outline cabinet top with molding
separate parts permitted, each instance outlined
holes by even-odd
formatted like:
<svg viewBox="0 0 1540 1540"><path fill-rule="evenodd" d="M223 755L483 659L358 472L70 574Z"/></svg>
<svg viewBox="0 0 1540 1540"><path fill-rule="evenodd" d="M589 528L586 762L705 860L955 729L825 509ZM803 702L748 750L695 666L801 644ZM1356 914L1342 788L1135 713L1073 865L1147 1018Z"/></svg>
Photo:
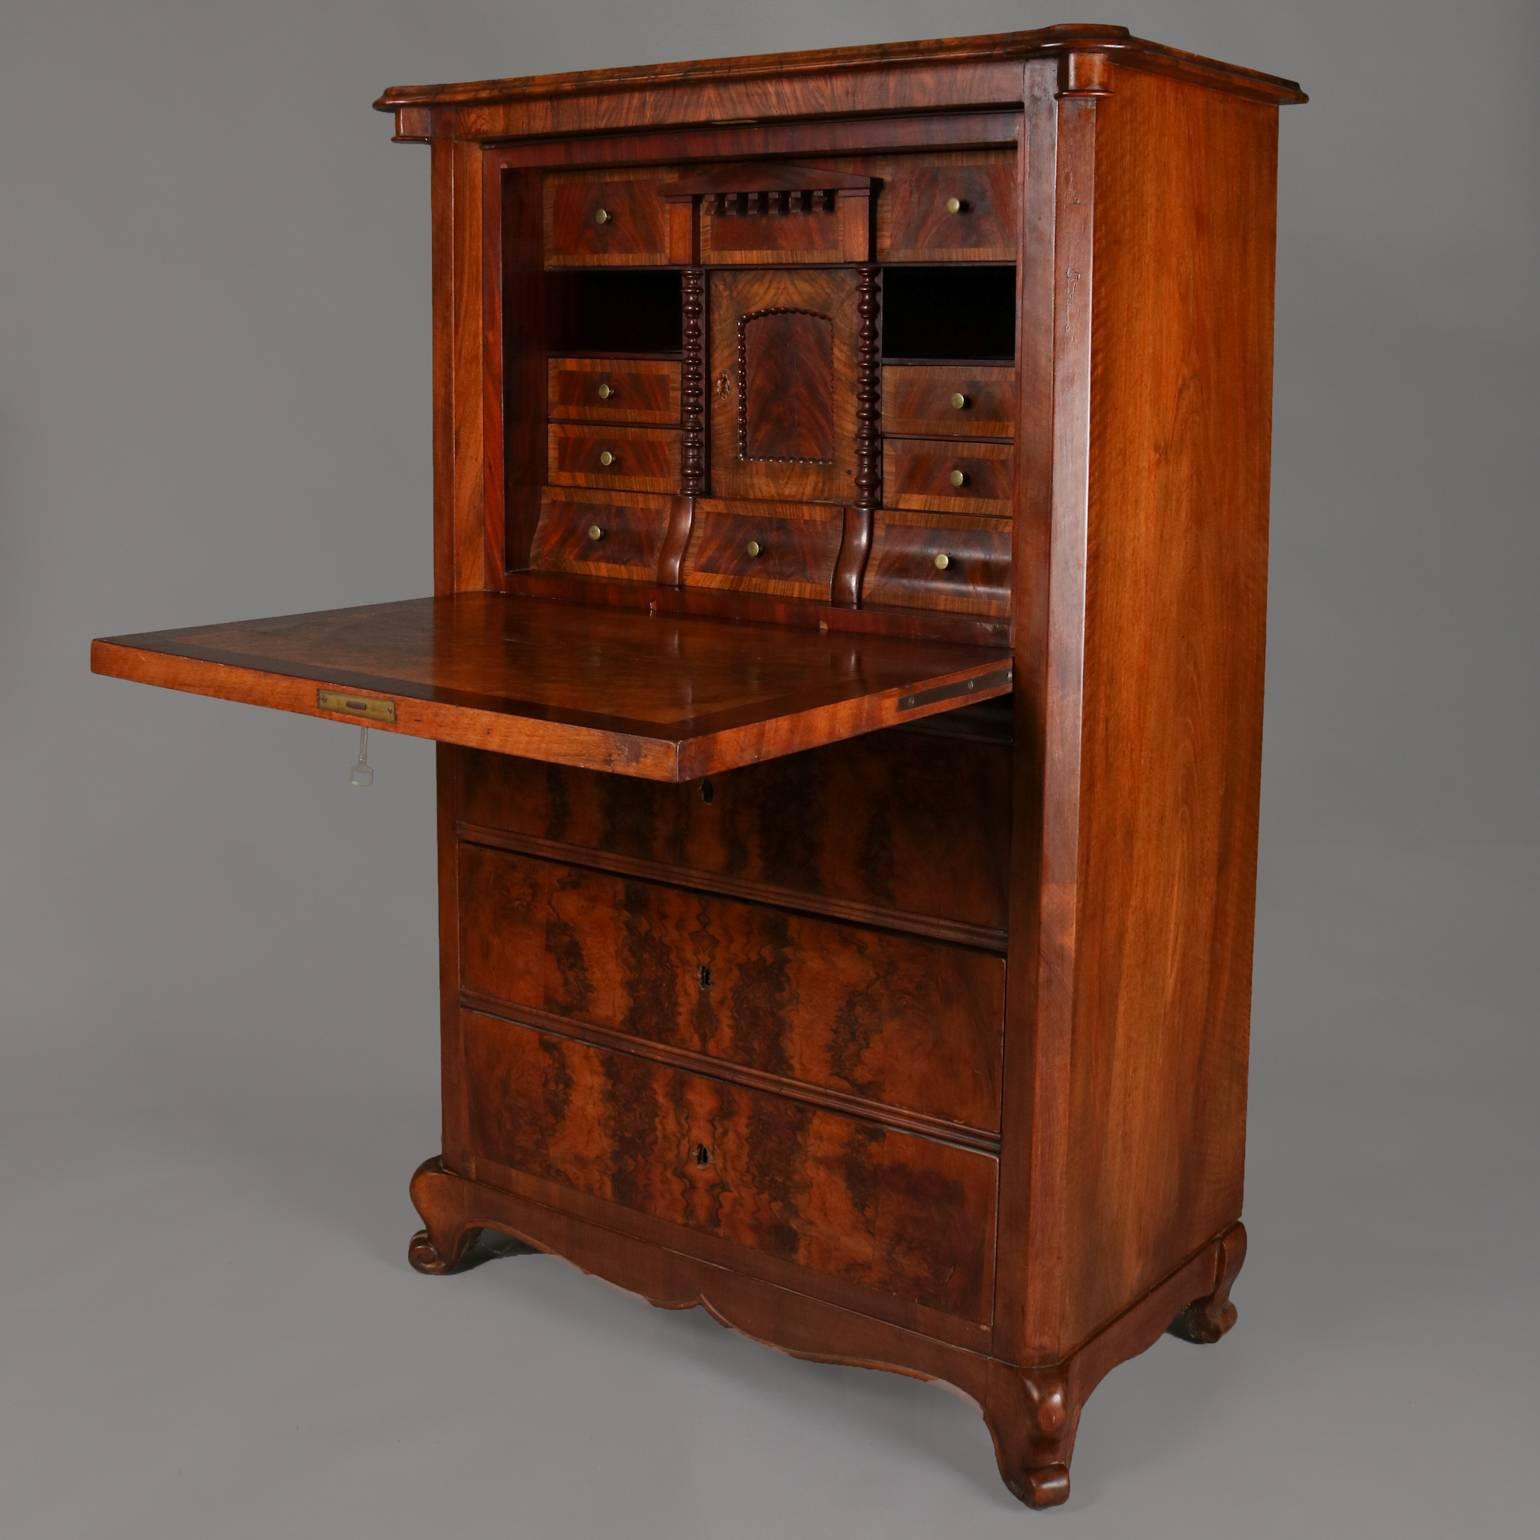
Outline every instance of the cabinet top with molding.
<svg viewBox="0 0 1540 1540"><path fill-rule="evenodd" d="M847 111L942 107L991 101L1003 106L1021 101L1025 89L1018 66L1029 60L1086 58L1114 59L1119 66L1166 74L1275 106L1308 100L1296 81L1189 53L1132 35L1124 26L1071 23L1018 32L732 57L444 84L389 86L373 105L396 116L396 137L407 142L436 137L483 139L569 131L588 117L592 126L613 129L657 123L761 121ZM905 87L884 93L877 80L902 75ZM1096 72L1078 89L1100 95Z"/></svg>

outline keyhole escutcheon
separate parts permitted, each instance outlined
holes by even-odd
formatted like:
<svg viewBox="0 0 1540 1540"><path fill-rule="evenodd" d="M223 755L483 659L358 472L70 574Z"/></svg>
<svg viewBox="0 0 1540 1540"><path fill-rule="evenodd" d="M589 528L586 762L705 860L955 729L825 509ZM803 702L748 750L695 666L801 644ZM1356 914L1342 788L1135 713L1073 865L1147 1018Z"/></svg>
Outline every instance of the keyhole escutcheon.
<svg viewBox="0 0 1540 1540"><path fill-rule="evenodd" d="M693 1158L697 1166L704 1167L711 1163L711 1152L702 1142L695 1145Z"/></svg>

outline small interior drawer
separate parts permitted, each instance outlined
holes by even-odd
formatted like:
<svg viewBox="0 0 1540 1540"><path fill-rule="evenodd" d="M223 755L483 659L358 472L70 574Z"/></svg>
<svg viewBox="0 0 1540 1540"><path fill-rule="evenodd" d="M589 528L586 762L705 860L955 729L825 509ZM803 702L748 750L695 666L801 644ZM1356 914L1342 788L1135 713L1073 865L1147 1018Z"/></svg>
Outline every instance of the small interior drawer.
<svg viewBox="0 0 1540 1540"><path fill-rule="evenodd" d="M880 262L913 262L1014 261L1018 210L1016 158L1013 148L896 157L884 166L884 184L877 200L877 249Z"/></svg>
<svg viewBox="0 0 1540 1540"><path fill-rule="evenodd" d="M543 495L531 553L530 567L535 571L576 573L590 576L642 580L654 580L670 518L671 499L665 496L548 490Z"/></svg>
<svg viewBox="0 0 1540 1540"><path fill-rule="evenodd" d="M552 484L665 493L677 492L680 482L680 436L678 431L625 426L615 427L551 424L548 429L548 476Z"/></svg>
<svg viewBox="0 0 1540 1540"><path fill-rule="evenodd" d="M656 172L609 170L599 173L557 173L546 176L544 187L544 259L548 267L665 266L669 259L667 206L660 193L664 180Z"/></svg>
<svg viewBox="0 0 1540 1540"><path fill-rule="evenodd" d="M900 509L973 514L1003 518L1011 515L1014 471L1014 448L1008 444L948 440L889 438L884 443L883 500L889 506Z"/></svg>
<svg viewBox="0 0 1540 1540"><path fill-rule="evenodd" d="M863 585L863 603L925 609L993 617L1007 617L1010 608L1011 524L1009 520L976 520L929 513L916 513L884 509L874 516L873 542Z"/></svg>
<svg viewBox="0 0 1540 1540"><path fill-rule="evenodd" d="M1014 438L1016 409L1015 370L1008 365L939 364L935 365L886 365L882 374L882 422L885 433L902 436Z"/></svg>
<svg viewBox="0 0 1540 1540"><path fill-rule="evenodd" d="M551 420L632 423L647 425L673 425L680 420L680 364L665 360L628 360L597 358L553 358L548 361L547 411Z"/></svg>
<svg viewBox="0 0 1540 1540"><path fill-rule="evenodd" d="M727 502L703 499L696 507L692 532L683 563L682 580L686 586L755 592L828 601L843 534L843 514L839 506L774 502Z"/></svg>

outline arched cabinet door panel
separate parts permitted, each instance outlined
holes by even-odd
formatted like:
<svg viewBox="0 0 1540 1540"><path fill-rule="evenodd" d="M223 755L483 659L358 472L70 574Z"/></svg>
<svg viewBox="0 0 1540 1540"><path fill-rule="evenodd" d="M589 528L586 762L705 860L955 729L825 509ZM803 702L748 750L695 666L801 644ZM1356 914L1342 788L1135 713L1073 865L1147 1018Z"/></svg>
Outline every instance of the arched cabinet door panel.
<svg viewBox="0 0 1540 1540"><path fill-rule="evenodd" d="M711 491L719 497L836 501L854 500L855 491L857 325L857 273L847 269L800 271L745 270L710 273L711 425Z"/></svg>

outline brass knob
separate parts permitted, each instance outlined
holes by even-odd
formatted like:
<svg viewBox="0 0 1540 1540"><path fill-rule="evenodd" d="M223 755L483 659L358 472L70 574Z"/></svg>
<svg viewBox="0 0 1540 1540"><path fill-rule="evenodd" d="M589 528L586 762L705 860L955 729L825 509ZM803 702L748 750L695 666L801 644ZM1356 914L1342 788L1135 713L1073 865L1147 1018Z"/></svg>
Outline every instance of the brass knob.
<svg viewBox="0 0 1540 1540"><path fill-rule="evenodd" d="M615 392L612 386L607 382L601 382L597 388L597 395L600 400L609 400Z"/></svg>
<svg viewBox="0 0 1540 1540"><path fill-rule="evenodd" d="M933 560L935 568L940 571L945 571L951 566L951 559L947 553L942 552L936 554Z"/></svg>
<svg viewBox="0 0 1540 1540"><path fill-rule="evenodd" d="M612 451L605 449L599 453L598 459L600 466L608 468L614 464L616 457Z"/></svg>
<svg viewBox="0 0 1540 1540"><path fill-rule="evenodd" d="M604 529L600 526L596 524L589 526L586 531L587 537L590 542L599 542L604 536Z"/></svg>
<svg viewBox="0 0 1540 1540"><path fill-rule="evenodd" d="M958 468L954 468L949 473L948 478L949 484L955 488L959 488L965 485L967 478L965 472Z"/></svg>
<svg viewBox="0 0 1540 1540"><path fill-rule="evenodd" d="M596 210L594 215L594 219L597 224L602 225L609 223L612 218L610 211L605 208L601 207Z"/></svg>
<svg viewBox="0 0 1540 1540"><path fill-rule="evenodd" d="M757 540L752 539L746 544L745 551L749 558L756 559L763 553L763 545Z"/></svg>
<svg viewBox="0 0 1540 1540"><path fill-rule="evenodd" d="M962 410L968 406L968 399L962 392L953 392L950 397L950 404L953 409Z"/></svg>
<svg viewBox="0 0 1540 1540"><path fill-rule="evenodd" d="M962 200L955 196L947 198L945 205L945 209L948 214L955 215L961 212L963 208Z"/></svg>

